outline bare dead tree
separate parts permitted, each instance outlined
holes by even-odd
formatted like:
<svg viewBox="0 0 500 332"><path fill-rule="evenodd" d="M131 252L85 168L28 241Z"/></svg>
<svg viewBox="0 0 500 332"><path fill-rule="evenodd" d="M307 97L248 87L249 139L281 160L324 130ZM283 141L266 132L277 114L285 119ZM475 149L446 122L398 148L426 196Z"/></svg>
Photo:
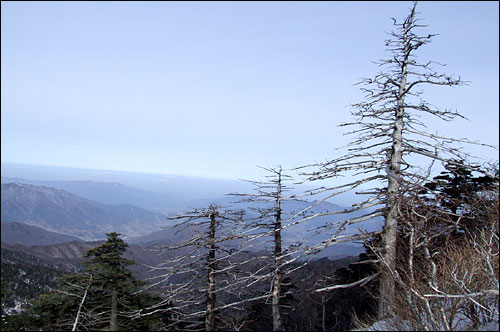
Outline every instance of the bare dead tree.
<svg viewBox="0 0 500 332"><path fill-rule="evenodd" d="M231 331L239 331L243 328L250 323L251 323L257 319L250 319L247 317L247 313L242 310L237 310L229 315L222 317L221 316L221 320L224 324L224 328Z"/></svg>
<svg viewBox="0 0 500 332"><path fill-rule="evenodd" d="M152 270L163 271L160 275L149 279L158 281L152 283L149 287L161 284L165 285L166 291L163 301L147 309L151 310L149 314L155 313L155 308L160 311L175 311L176 315L173 324L183 323L185 328L212 331L216 329L216 314L222 309L217 307L218 301L218 294L230 291L236 285L232 272L238 268L239 264L231 260L237 251L235 248L231 248L231 241L236 241L239 237L237 230L243 212L224 209L212 203L208 208L195 209L184 214L169 217L173 219L182 221L173 227L176 233L183 233L189 238L181 244L160 247L160 251L169 254L172 258L166 260L158 266L151 267ZM173 307L164 309L160 308L167 303L174 303ZM200 320L204 316L204 325L202 328ZM200 294L204 294L205 300L200 299ZM221 306L228 305L224 302Z"/></svg>
<svg viewBox="0 0 500 332"><path fill-rule="evenodd" d="M84 305L88 297L88 294L92 284L92 274L88 273L83 273L79 276L75 275L69 275L60 279L63 287L54 289L54 292L66 297L78 299L81 299L78 306L73 323L71 324L72 318L70 314L67 320L68 321L60 320L56 323L62 327L68 328L71 326L71 330L75 332L79 325L86 329L92 328L94 327L95 319L92 313L92 309L88 309ZM81 319L83 316L83 323Z"/></svg>
<svg viewBox="0 0 500 332"><path fill-rule="evenodd" d="M319 301L313 297L311 299L315 302L321 304L321 331L327 331L326 326L326 305L327 301L333 297L333 293L319 292ZM318 271L319 277L315 283L314 288L319 289L323 288L326 284L331 284L335 279L333 275L334 271L330 271L333 269L324 268L324 269Z"/></svg>
<svg viewBox="0 0 500 332"><path fill-rule="evenodd" d="M399 196L399 215L400 219L398 239L400 249L396 259L396 269L389 275L395 282L396 299L394 303L395 317L386 321L382 328L405 330L444 330L448 331L477 329L481 325L496 321L498 326L498 298L499 290L498 271L499 267L498 206L498 181L495 190L490 190L486 193L476 193L476 197L470 200L468 210L464 209L458 214L444 210L439 206L440 196L422 197L421 185L403 186ZM479 208L481 217L475 220L475 228L465 231L467 214L476 216ZM379 252L375 250L382 265L388 265L386 258Z"/></svg>
<svg viewBox="0 0 500 332"><path fill-rule="evenodd" d="M461 79L437 72L433 67L440 64L433 61L421 62L417 61L416 54L420 47L429 43L435 34L418 35L417 30L426 26L419 23L415 2L411 8L410 13L402 23L393 18L395 29L385 43L390 56L386 59L379 60L377 64L385 69L372 78L365 78L358 83L365 94L365 100L352 106L356 109L351 113L357 120L340 126L357 128L345 134L355 135L354 139L346 146L348 152L341 157L313 165L320 169L304 173L310 181L315 181L334 178L343 175L349 175L353 181L334 187L323 187L310 191L309 194L329 193L323 200L328 199L347 191L364 188L355 193L368 195L369 198L340 213L348 213L369 208L375 208L362 217L348 220L342 223L332 223L324 228L339 230L332 234L329 241L318 245L318 249L341 241L354 240L354 236L340 236L346 225L383 216L385 220L382 236L382 248L378 248L383 258L388 272L380 277L379 318L391 316L394 299L395 286L393 278L385 277L395 270L396 244L398 221L399 202L397 198L402 185L408 177L426 178L424 170L417 165L426 165L426 160L432 164L435 160L447 160L454 156L461 160L466 154L459 149L456 143L481 144L462 138L449 138L427 131L424 121L419 119L423 116L431 116L446 121L464 117L457 112L438 108L422 99L423 90L418 90L425 86L457 86L465 83Z"/></svg>
<svg viewBox="0 0 500 332"><path fill-rule="evenodd" d="M72 327L72 331L76 331L76 329L78 325L79 320L82 310L83 305L85 302L87 295L88 292L91 285L92 279L92 274L89 274L89 278L90 277L86 287L85 288L84 295L83 293L82 299L78 307L78 310L76 315L75 320Z"/></svg>
<svg viewBox="0 0 500 332"><path fill-rule="evenodd" d="M273 331L281 331L283 327L280 299L284 296L282 288L282 282L285 275L290 272L288 268L292 262L296 262L299 256L300 246L295 244L287 245L283 235L283 230L294 225L293 220L286 217L283 208L284 202L298 200L295 195L289 193L291 189L285 182L292 181L292 177L286 174L280 165L276 167L262 168L270 173L264 181L256 181L244 180L254 185L255 193L234 193L230 195L242 197L242 202L254 204L249 207L250 211L258 213L256 217L246 218L245 229L246 240L243 248L249 248L268 243L272 243L272 268L270 272L263 267L258 273L254 273L247 277L247 284L270 279L271 287L270 297L272 302L272 309ZM268 260L264 256L263 261Z"/></svg>

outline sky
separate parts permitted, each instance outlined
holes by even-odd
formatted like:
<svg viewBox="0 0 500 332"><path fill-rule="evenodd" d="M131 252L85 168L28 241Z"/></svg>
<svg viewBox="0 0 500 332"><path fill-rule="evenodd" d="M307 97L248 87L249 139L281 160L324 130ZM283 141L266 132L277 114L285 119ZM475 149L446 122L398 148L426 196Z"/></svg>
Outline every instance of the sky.
<svg viewBox="0 0 500 332"><path fill-rule="evenodd" d="M337 149L351 139L338 124L352 120L350 105L364 100L357 83L360 78L374 76L380 69L372 62L386 57L384 41L393 28L391 17L402 19L409 13L411 2L108 2L1 2L1 162L235 179L260 177L263 171L257 165L290 168L323 161L338 156ZM428 101L439 107L457 110L469 119L448 123L429 121L429 131L453 137L463 137L499 146L499 2L419 2L420 17L428 26L421 33L440 33L418 54L423 59L445 63L444 71L469 81L468 86L444 87L425 96ZM475 147L464 148L486 161L498 160L498 151Z"/></svg>

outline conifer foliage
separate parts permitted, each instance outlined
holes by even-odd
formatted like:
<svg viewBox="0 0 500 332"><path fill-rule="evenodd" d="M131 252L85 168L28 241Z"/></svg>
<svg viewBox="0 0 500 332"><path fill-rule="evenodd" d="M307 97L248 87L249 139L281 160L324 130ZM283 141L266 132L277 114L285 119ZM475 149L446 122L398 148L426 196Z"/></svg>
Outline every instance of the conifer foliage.
<svg viewBox="0 0 500 332"><path fill-rule="evenodd" d="M106 242L95 248L88 251L84 256L89 260L84 263L84 272L74 275L64 275L58 281L58 288L47 294L42 295L34 301L31 310L34 326L41 327L45 330L94 330L99 329L114 330L159 329L167 316L161 314L142 316L137 314L153 303L159 302L159 297L153 295L139 292L144 282L137 280L127 268L135 262L121 257L128 246L119 236L116 232L106 234L108 238ZM131 319L135 313L136 319Z"/></svg>

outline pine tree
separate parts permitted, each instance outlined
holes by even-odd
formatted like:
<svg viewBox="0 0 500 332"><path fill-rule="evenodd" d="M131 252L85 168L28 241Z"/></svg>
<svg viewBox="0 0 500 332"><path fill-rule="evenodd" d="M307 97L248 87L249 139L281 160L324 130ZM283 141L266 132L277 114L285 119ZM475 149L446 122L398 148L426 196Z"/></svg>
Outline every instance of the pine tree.
<svg viewBox="0 0 500 332"><path fill-rule="evenodd" d="M86 252L83 272L75 275L64 275L58 281L58 287L48 294L44 294L34 300L30 313L34 320L30 328L34 327L46 330L75 330L79 329L92 330L101 329L112 330L156 330L165 327L169 316L159 312L154 313L146 308L151 307L152 304L161 302L161 297L139 291L145 283L135 278L127 268L135 262L122 257L128 246L119 236L116 232L106 234L109 238L99 246ZM168 307L170 303L164 303L160 309Z"/></svg>
<svg viewBox="0 0 500 332"><path fill-rule="evenodd" d="M124 305L123 299L127 301L129 296L143 284L133 277L131 273L126 267L135 263L131 260L125 259L122 256L128 246L124 241L118 238L119 234L114 232L106 234L109 239L100 246L90 250L84 256L93 259L89 262L84 263L88 271L94 276L93 287L104 297L103 302L107 296L110 305L109 322L109 330L114 331L119 329L118 314L118 299Z"/></svg>

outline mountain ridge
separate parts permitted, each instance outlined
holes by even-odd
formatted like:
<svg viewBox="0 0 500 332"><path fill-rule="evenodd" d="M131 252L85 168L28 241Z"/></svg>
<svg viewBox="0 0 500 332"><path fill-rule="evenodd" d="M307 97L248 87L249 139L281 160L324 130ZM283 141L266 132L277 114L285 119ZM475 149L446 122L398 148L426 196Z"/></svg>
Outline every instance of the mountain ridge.
<svg viewBox="0 0 500 332"><path fill-rule="evenodd" d="M181 203L171 195L166 193L159 193L145 190L124 185L120 183L88 180L64 180L60 181L38 180L31 180L15 177L1 177L1 183L19 183L43 186L65 191L86 199L110 205L128 204L151 210L158 210L159 208L168 209L176 206Z"/></svg>
<svg viewBox="0 0 500 332"><path fill-rule="evenodd" d="M84 240L90 240L105 239L105 234L114 231L121 233L123 237L143 235L159 229L166 224L166 215L143 209L129 204L109 205L85 199L66 191L42 186L14 183L5 183L1 185L2 190L1 205L1 222L20 222L65 235L75 236Z"/></svg>
<svg viewBox="0 0 500 332"><path fill-rule="evenodd" d="M48 231L40 227L30 225L18 222L5 222L1 224L1 242L11 244L21 244L26 246L41 245L47 245L82 240L76 237Z"/></svg>

